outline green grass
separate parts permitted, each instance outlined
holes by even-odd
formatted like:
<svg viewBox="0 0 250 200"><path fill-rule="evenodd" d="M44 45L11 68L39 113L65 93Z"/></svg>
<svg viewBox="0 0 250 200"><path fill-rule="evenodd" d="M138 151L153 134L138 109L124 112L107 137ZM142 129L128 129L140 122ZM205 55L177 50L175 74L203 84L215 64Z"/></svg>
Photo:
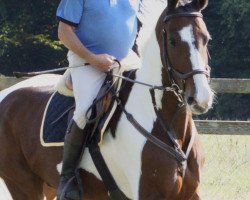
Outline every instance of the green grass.
<svg viewBox="0 0 250 200"><path fill-rule="evenodd" d="M226 136L206 135L202 135L201 137L205 152L206 156L206 160L205 165L202 176L201 185L201 196L203 200L250 200L250 136Z"/></svg>
<svg viewBox="0 0 250 200"><path fill-rule="evenodd" d="M226 136L206 135L202 135L201 137L204 148L206 155L206 160L205 165L202 176L201 191L200 190L202 200L250 200L250 136ZM1 179L0 182L0 199L7 199L3 191L4 188L1 188Z"/></svg>

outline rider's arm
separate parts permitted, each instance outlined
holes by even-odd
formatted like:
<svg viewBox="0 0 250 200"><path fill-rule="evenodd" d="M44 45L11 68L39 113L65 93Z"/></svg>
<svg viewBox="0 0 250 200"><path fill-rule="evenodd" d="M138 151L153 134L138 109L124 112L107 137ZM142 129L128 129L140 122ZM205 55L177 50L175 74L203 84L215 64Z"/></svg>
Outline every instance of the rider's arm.
<svg viewBox="0 0 250 200"><path fill-rule="evenodd" d="M95 54L91 52L84 46L76 35L74 31L74 26L72 26L61 21L59 22L58 31L58 37L67 48L72 51L85 60L92 65L98 68L99 70L104 71L108 71L110 66L114 64L113 57L107 54Z"/></svg>

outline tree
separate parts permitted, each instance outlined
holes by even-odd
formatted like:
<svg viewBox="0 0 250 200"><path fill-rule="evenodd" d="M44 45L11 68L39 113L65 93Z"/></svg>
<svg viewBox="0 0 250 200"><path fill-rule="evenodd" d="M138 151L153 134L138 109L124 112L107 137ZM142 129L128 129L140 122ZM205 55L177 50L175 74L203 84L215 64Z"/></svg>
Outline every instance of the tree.
<svg viewBox="0 0 250 200"><path fill-rule="evenodd" d="M43 0L34 1L32 0L24 0L20 1L14 0L3 0L0 5L1 14L0 17L0 67L1 73L11 75L13 71L33 71L46 69L59 67L63 63L65 63L66 50L57 38L57 22L55 14L59 1Z"/></svg>
<svg viewBox="0 0 250 200"><path fill-rule="evenodd" d="M219 77L250 77L250 67L249 69L250 61L250 33L250 2L247 0L227 0L219 1L211 0L208 8L205 12L206 20L213 39L211 42L210 50L212 55L213 75Z"/></svg>
<svg viewBox="0 0 250 200"><path fill-rule="evenodd" d="M250 4L249 0L226 0L220 1L214 0L210 0L208 8L205 11L205 20L213 39L212 40L209 47L212 57L211 63L212 69L212 77L216 77L249 78L250 76L250 24ZM250 115L249 107L250 103L250 95L232 94L217 95L217 103L211 111L206 115L200 117L198 118L231 119L237 119L248 120Z"/></svg>

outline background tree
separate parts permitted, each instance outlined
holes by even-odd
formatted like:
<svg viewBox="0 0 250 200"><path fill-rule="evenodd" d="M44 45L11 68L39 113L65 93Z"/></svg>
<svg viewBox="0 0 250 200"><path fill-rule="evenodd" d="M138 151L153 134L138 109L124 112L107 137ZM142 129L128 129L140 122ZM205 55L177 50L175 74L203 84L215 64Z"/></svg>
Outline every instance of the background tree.
<svg viewBox="0 0 250 200"><path fill-rule="evenodd" d="M211 34L213 39L210 43L210 49L212 57L213 75L217 77L250 77L250 34L250 0L225 0L221 1L215 0L210 0L208 8L205 11L205 19L207 23L208 28Z"/></svg>
<svg viewBox="0 0 250 200"><path fill-rule="evenodd" d="M29 71L40 70L59 67L65 59L65 53L66 51L57 39L57 22L55 14L59 1L60 0L39 0L35 1L31 0L2 0L0 6L0 47L0 72L7 75L12 75L12 71Z"/></svg>
<svg viewBox="0 0 250 200"><path fill-rule="evenodd" d="M212 77L229 78L250 78L250 5L250 0L210 0L208 8L205 11L205 20L211 35L212 35L212 41L210 41L209 48L212 58L211 62L212 70ZM204 119L208 118L211 119L235 119L248 120L250 115L250 95L232 94L219 94L213 109L208 114L198 117Z"/></svg>

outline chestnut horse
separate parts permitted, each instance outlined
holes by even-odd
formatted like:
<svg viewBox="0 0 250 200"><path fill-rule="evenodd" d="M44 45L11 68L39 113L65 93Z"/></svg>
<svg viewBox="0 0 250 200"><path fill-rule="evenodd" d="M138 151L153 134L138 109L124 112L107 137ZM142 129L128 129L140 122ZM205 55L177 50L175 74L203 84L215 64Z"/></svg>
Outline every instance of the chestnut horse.
<svg viewBox="0 0 250 200"><path fill-rule="evenodd" d="M144 132L148 133L147 137L141 136L141 131L128 120L125 114L119 106L111 120L111 124L104 137L104 141L100 148L102 154L118 186L128 199L139 200L195 200L200 199L198 189L204 157L196 128L192 119L192 113L199 114L207 112L211 107L214 95L209 86L209 74L207 44L210 38L200 11L208 4L207 0L195 0L184 5L177 0L168 0L168 6L157 19L154 27L150 33L147 26L143 27L139 38L148 35L147 41L141 48L142 67L135 74L135 81L147 83L150 88L150 92L147 86L136 83L129 83L120 94L121 103L124 107L143 128ZM0 176L7 186L14 200L42 200L46 194L48 199L54 198L54 194L44 190L44 185L57 189L62 158L62 147L43 147L40 142L39 135L39 130L45 106L51 94L54 90L54 86L60 77L59 75L43 75L31 78L7 89L0 93ZM84 187L84 200L107 200L109 195L98 172L95 167L88 151L86 151L80 163L82 179Z"/></svg>

